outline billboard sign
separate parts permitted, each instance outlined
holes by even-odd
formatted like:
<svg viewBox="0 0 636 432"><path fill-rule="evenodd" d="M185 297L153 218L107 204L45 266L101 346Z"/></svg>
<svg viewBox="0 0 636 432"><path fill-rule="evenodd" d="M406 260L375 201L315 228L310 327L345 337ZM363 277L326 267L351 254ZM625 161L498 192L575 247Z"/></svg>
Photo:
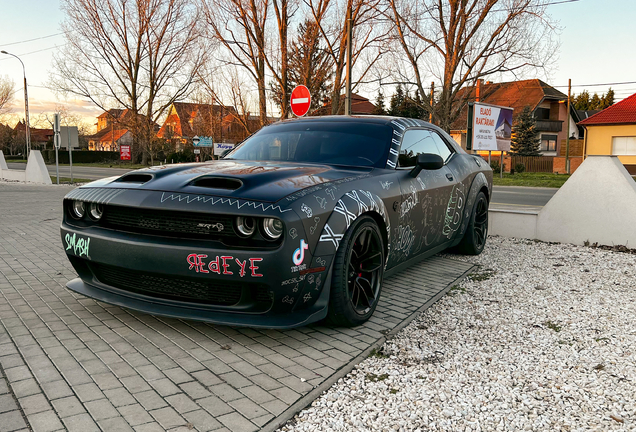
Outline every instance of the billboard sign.
<svg viewBox="0 0 636 432"><path fill-rule="evenodd" d="M120 160L124 160L129 161L131 160L131 146L129 145L120 145Z"/></svg>
<svg viewBox="0 0 636 432"><path fill-rule="evenodd" d="M472 115L472 134L472 149L479 151L510 151L510 147L512 127L513 109L508 107L503 107L478 103L474 103Z"/></svg>
<svg viewBox="0 0 636 432"><path fill-rule="evenodd" d="M195 136L193 139L193 146L198 147L210 147L214 146L213 137L203 137Z"/></svg>
<svg viewBox="0 0 636 432"><path fill-rule="evenodd" d="M235 144L227 143L215 143L214 146L214 155L217 156L221 156L225 151L230 150L234 148Z"/></svg>

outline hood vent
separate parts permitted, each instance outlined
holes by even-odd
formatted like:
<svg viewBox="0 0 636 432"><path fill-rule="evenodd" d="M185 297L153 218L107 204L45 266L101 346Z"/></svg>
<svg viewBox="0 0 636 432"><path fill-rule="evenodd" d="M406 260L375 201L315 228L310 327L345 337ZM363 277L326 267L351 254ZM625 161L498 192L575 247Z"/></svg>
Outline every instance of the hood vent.
<svg viewBox="0 0 636 432"><path fill-rule="evenodd" d="M134 173L132 174L128 174L123 176L116 180L117 182L126 183L131 183L142 184L149 181L154 177L150 174Z"/></svg>
<svg viewBox="0 0 636 432"><path fill-rule="evenodd" d="M219 189L231 190L235 190L240 188L243 184L241 180L232 178L222 177L211 177L205 176L197 178L190 183L190 185L200 187Z"/></svg>

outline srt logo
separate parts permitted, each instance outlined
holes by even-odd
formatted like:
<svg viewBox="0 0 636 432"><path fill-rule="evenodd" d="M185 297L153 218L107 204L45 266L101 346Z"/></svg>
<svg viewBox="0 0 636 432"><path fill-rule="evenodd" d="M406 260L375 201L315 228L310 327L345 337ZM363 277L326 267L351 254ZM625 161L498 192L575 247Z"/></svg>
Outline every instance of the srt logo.
<svg viewBox="0 0 636 432"><path fill-rule="evenodd" d="M308 249L308 245L303 238L302 240L301 238L300 247L296 249L293 255L293 261L294 265L298 266L302 264L304 260L305 256L305 250Z"/></svg>
<svg viewBox="0 0 636 432"><path fill-rule="evenodd" d="M196 227L205 228L209 231L213 230L211 229L215 229L219 232L223 231L224 227L224 225L220 223L210 224L199 223Z"/></svg>

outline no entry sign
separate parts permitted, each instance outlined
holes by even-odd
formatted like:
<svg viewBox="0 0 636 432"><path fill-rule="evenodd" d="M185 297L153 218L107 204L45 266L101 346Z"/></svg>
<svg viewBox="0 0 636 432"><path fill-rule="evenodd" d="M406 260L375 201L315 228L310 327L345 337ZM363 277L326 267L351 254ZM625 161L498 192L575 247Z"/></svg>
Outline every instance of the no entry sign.
<svg viewBox="0 0 636 432"><path fill-rule="evenodd" d="M309 91L307 87L303 85L299 85L292 90L291 97L291 108L293 113L297 116L301 117L305 115L308 111L310 107L311 103L311 96Z"/></svg>

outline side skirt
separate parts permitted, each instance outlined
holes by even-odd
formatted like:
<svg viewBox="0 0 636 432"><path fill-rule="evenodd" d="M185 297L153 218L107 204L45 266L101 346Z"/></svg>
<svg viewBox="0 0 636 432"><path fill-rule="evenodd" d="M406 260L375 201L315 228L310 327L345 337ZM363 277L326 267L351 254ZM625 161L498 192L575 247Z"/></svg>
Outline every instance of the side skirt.
<svg viewBox="0 0 636 432"><path fill-rule="evenodd" d="M448 241L432 249L418 255L388 270L384 274L384 278L389 277L413 265L446 249L452 245L453 241Z"/></svg>

